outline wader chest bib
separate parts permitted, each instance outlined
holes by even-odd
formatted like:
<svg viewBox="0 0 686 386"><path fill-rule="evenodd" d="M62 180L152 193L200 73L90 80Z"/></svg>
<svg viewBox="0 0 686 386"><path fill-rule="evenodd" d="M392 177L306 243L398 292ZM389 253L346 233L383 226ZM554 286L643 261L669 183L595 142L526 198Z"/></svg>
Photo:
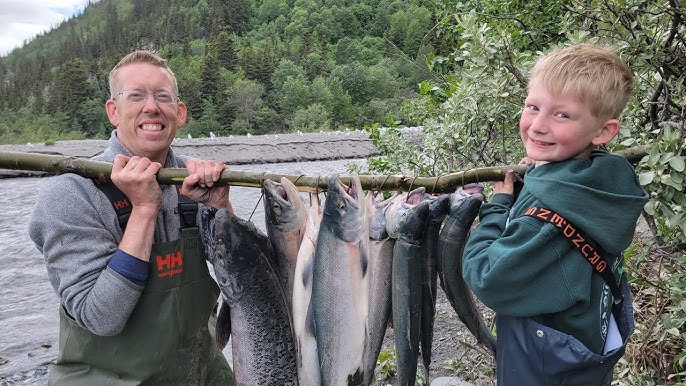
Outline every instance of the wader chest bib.
<svg viewBox="0 0 686 386"><path fill-rule="evenodd" d="M181 228L181 237L177 240L153 245L150 258L150 267L144 290L123 331L115 336L98 336L80 326L60 307L60 320L59 357L50 370L50 384L79 385L233 385L233 375L222 353L217 350L208 328L208 322L219 294L219 289L209 274L198 229L194 226Z"/></svg>

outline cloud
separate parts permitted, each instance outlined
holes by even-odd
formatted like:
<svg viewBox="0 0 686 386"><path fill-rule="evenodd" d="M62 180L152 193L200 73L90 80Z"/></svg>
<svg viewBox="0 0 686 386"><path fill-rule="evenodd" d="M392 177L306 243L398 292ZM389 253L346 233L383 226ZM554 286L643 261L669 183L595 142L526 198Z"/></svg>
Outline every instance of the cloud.
<svg viewBox="0 0 686 386"><path fill-rule="evenodd" d="M63 21L85 8L90 0L1 0L0 9L0 56L5 56L13 49L21 46L42 32L47 31L57 26Z"/></svg>

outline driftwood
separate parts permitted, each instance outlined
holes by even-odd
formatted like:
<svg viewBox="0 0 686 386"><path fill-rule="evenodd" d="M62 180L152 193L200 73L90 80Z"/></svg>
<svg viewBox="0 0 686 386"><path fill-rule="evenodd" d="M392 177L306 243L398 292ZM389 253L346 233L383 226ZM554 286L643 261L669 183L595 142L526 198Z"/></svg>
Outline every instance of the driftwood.
<svg viewBox="0 0 686 386"><path fill-rule="evenodd" d="M464 184L502 180L509 169L521 174L526 171L526 165L509 165L479 168L431 177L417 177L401 175L359 175L362 189L378 191L408 191L420 187L425 187L429 193L443 193L452 192L458 187ZM45 172L55 174L73 173L89 178L107 177L111 174L112 164L107 162L94 161L82 158L34 153L0 151L0 168L16 170L28 170ZM300 191L313 192L327 189L327 178L319 176L292 175L226 170L222 173L220 182L231 186L260 187L265 179L278 180L284 176L295 184ZM182 168L163 168L158 172L157 179L160 184L171 184L180 185L187 175L187 170ZM649 145L616 152L635 164L648 152ZM341 176L341 181L345 184L349 184L349 176Z"/></svg>

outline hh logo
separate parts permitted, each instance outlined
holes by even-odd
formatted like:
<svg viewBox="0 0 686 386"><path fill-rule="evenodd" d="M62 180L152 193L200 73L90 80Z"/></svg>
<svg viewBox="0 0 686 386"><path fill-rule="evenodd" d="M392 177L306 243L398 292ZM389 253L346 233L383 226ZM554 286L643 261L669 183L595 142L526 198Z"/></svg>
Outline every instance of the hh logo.
<svg viewBox="0 0 686 386"><path fill-rule="evenodd" d="M183 260L182 255L180 251L175 251L177 252L168 253L163 256L161 255L157 255L156 258L157 269L158 273L158 277L169 277L181 273L183 270Z"/></svg>
<svg viewBox="0 0 686 386"><path fill-rule="evenodd" d="M113 207L114 205L115 209L121 209L125 207L129 207L130 205L128 200L127 199L123 199L115 202L113 202Z"/></svg>

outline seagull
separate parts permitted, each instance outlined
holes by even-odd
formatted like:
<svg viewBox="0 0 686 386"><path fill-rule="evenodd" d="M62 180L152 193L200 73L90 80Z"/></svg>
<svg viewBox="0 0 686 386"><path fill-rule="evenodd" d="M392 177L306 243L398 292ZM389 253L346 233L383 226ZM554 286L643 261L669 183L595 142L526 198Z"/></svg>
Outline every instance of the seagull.
<svg viewBox="0 0 686 386"><path fill-rule="evenodd" d="M188 140L189 139L192 139L192 137L190 133L187 135Z"/></svg>
<svg viewBox="0 0 686 386"><path fill-rule="evenodd" d="M208 133L210 134L210 138L211 140L215 140L216 138L215 134L212 132Z"/></svg>

